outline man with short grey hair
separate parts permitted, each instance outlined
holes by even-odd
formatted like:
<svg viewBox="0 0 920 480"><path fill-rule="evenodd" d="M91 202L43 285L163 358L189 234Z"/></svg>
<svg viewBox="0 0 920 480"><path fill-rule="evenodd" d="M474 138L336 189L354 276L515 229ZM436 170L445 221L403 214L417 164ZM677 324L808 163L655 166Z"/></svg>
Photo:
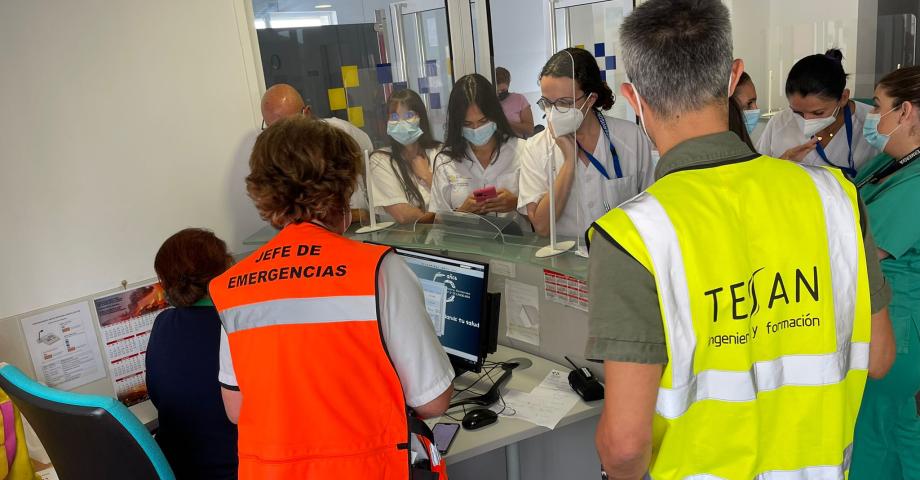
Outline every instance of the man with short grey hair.
<svg viewBox="0 0 920 480"><path fill-rule="evenodd" d="M877 255L856 190L839 170L803 166L753 153L728 127L728 100L744 68L742 60L733 60L729 13L720 0L649 0L635 9L620 30L623 62L632 83L621 86L621 93L639 115L642 126L661 154L653 186L596 221L586 234L591 242L589 336L586 357L605 362L606 398L595 441L606 477L620 479L802 479L844 479L848 469L856 418L866 378L884 376L894 359L894 343L886 305L891 295L879 269Z"/></svg>

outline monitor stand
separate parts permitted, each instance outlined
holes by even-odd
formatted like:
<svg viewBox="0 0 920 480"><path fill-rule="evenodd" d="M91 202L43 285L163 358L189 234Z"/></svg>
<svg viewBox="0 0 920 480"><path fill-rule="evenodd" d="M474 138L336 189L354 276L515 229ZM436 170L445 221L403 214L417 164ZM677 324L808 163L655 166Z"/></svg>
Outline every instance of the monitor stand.
<svg viewBox="0 0 920 480"><path fill-rule="evenodd" d="M479 395L458 400L451 403L449 408L453 408L464 405L476 405L484 407L488 407L496 403L500 398L500 388L511 379L512 371L520 364L511 362L506 362L500 367L503 371L501 377L497 380L487 392Z"/></svg>

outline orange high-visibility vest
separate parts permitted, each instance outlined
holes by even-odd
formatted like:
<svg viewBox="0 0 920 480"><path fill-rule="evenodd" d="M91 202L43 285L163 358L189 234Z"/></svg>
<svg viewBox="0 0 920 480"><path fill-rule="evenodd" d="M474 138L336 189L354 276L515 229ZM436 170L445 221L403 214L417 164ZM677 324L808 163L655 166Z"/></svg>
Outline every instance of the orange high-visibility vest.
<svg viewBox="0 0 920 480"><path fill-rule="evenodd" d="M290 224L268 243L212 281L209 291L227 332L236 376L244 399L239 419L239 479L244 480L360 478L409 479L409 432L406 406L401 384L384 345L377 314L377 268L389 248L352 241L312 223Z"/></svg>

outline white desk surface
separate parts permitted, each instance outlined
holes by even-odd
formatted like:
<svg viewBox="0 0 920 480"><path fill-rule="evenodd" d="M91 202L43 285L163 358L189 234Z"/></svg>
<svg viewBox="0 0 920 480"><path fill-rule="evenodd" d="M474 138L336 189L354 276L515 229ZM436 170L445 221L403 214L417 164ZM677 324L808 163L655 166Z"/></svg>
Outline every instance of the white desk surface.
<svg viewBox="0 0 920 480"><path fill-rule="evenodd" d="M466 430L461 427L450 449L445 457L449 464L463 461L495 449L500 448L551 431L550 429L522 420L500 416L495 423L473 431ZM533 365L525 369L515 368L509 382L502 389L502 393L512 390L529 392L541 382L553 368L567 373L570 368L540 357L505 346L499 345L496 353L488 356L488 360L499 362L517 358L526 358L532 361ZM559 428L592 417L600 415L603 404L602 400L587 403L580 399L555 427ZM455 381L455 389L470 385L480 374L466 373ZM438 422L459 423L447 417L439 417L425 421L432 427ZM482 392L492 385L487 379L474 387L476 391ZM458 407L450 412L457 411L456 418L462 418L462 409ZM497 369L491 376L497 380L500 373Z"/></svg>

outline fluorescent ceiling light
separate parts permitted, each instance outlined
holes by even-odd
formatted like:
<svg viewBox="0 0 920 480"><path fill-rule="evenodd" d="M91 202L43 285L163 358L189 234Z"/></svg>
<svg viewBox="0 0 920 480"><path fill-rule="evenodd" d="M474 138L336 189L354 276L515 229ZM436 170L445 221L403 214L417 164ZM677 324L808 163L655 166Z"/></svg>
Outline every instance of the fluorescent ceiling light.
<svg viewBox="0 0 920 480"><path fill-rule="evenodd" d="M322 4L318 5L314 5L316 6L313 8L321 9L330 8L333 6L330 4Z"/></svg>

